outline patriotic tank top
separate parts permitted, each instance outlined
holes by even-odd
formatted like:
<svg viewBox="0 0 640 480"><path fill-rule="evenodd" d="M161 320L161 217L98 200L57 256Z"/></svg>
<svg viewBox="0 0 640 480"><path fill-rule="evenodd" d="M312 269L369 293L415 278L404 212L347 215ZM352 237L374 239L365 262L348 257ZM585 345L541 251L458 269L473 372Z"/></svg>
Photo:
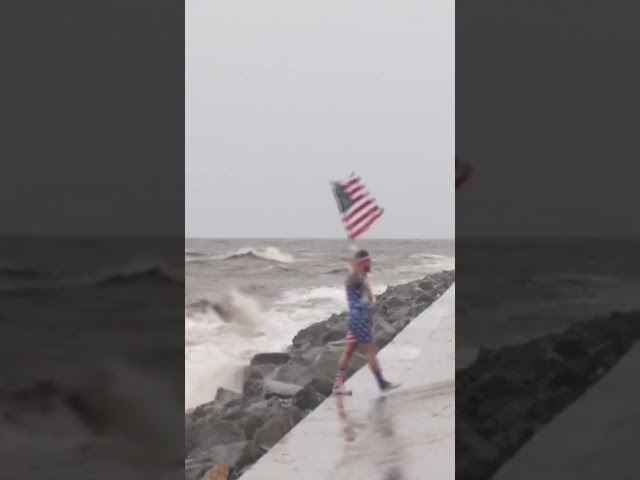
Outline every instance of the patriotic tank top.
<svg viewBox="0 0 640 480"><path fill-rule="evenodd" d="M368 304L364 295L364 286L366 282L366 274L360 274L359 278L361 282L359 285L352 285L349 277L347 277L345 285L346 289L347 299L349 309L351 312L356 311L360 311L368 309Z"/></svg>

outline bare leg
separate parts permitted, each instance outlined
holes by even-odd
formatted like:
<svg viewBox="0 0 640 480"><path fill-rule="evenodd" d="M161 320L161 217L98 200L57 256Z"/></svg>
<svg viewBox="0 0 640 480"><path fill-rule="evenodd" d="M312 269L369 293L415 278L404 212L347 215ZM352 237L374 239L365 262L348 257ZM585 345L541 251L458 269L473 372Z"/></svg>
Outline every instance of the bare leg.
<svg viewBox="0 0 640 480"><path fill-rule="evenodd" d="M346 370L349 362L355 352L357 347L357 343L351 343L345 345L344 351L338 363L338 370Z"/></svg>
<svg viewBox="0 0 640 480"><path fill-rule="evenodd" d="M375 345L372 343L362 345L367 359L369 367L374 374L380 371L379 363L377 359Z"/></svg>
<svg viewBox="0 0 640 480"><path fill-rule="evenodd" d="M377 359L375 346L372 342L363 346L368 362L369 366L371 370L374 375L379 387L382 391L386 391L391 388L395 388L395 386L389 382L385 380L382 374L379 363Z"/></svg>
<svg viewBox="0 0 640 480"><path fill-rule="evenodd" d="M338 370L336 375L336 379L334 385L334 390L342 388L344 381L344 377L347 366L357 347L357 343L346 343L344 351L339 360L338 365Z"/></svg>

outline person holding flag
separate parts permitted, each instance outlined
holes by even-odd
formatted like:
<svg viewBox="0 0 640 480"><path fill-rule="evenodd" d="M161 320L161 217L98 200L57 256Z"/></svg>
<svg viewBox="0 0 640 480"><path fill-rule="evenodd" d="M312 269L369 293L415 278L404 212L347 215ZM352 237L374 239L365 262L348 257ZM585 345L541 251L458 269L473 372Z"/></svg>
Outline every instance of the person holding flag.
<svg viewBox="0 0 640 480"><path fill-rule="evenodd" d="M351 271L345 282L345 287L349 309L348 322L348 328L345 341L345 349L338 363L338 368L333 389L334 394L351 394L344 386L344 375L349 362L359 345L366 355L369 366L375 377L381 391L387 391L399 386L388 381L383 377L377 357L372 335L372 328L371 305L373 301L373 295L367 276L372 266L372 260L367 250L357 250L354 243L356 239L366 231L385 211L377 205L375 200L366 192L359 178L352 175L346 182L332 182L332 187L347 235L352 247L356 252L351 259Z"/></svg>

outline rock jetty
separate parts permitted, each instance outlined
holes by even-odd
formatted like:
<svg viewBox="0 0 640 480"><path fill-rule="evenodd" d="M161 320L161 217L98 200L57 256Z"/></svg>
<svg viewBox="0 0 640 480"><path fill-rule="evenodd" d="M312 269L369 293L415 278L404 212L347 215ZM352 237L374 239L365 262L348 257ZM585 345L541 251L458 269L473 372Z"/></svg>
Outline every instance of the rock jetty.
<svg viewBox="0 0 640 480"><path fill-rule="evenodd" d="M605 318L574 324L561 333L548 335L520 345L480 351L477 358L472 364L456 373L456 478L462 480L488 480L498 468L517 452L531 436L582 395L586 389L605 375L632 347L640 337L640 311L626 313L614 313Z"/></svg>
<svg viewBox="0 0 640 480"><path fill-rule="evenodd" d="M185 480L200 480L215 467L217 475L226 465L229 469L228 479L235 480L325 399L330 394L338 360L343 350L346 327L346 313L343 312L303 329L295 336L286 352L266 352L255 355L243 373L242 392L234 392L220 388L211 402L199 406L185 414ZM374 341L379 349L383 348L405 327L444 293L455 281L455 271L444 271L407 284L390 287L376 298L373 311L374 327ZM356 353L345 376L350 376L367 363L365 357Z"/></svg>

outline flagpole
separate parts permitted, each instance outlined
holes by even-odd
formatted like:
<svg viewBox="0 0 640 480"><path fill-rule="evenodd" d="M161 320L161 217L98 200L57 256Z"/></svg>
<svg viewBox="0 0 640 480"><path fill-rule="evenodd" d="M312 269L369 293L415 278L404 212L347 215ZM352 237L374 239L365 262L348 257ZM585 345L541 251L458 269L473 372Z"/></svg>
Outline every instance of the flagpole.
<svg viewBox="0 0 640 480"><path fill-rule="evenodd" d="M355 243L355 239L351 238L347 233L347 235L349 243L349 249L352 255L350 256L353 256L358 249L358 248ZM351 172L350 178L354 178L355 176L355 172ZM346 230L346 224L345 226L345 232Z"/></svg>
<svg viewBox="0 0 640 480"><path fill-rule="evenodd" d="M350 262L354 254L358 249L355 243L355 240L349 236L348 231L347 225L344 219L341 214L341 219L346 236L347 237L349 254L347 256L346 261ZM329 181L330 185L332 188L332 192L338 206L338 210L340 211L340 202L334 188L333 189L334 184L339 182ZM355 174L355 172L351 174L352 178Z"/></svg>

